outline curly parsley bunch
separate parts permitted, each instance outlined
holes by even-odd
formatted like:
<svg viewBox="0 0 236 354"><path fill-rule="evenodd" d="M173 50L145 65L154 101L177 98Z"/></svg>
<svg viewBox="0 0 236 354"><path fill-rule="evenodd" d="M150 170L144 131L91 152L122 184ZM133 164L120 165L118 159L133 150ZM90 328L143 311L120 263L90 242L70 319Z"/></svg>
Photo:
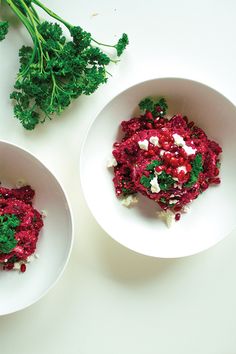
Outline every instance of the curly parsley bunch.
<svg viewBox="0 0 236 354"><path fill-rule="evenodd" d="M54 114L60 114L76 98L83 94L90 95L97 89L100 84L106 83L108 73L106 69L107 65L111 62L117 62L101 50L101 46L105 46L114 48L118 57L122 54L128 43L128 36L124 33L115 45L108 45L97 42L90 34L78 26L73 26L54 13L38 0L5 0L27 29L32 39L33 43L32 47L24 46L19 50L20 65L19 72L14 86L15 90L9 95L15 101L14 110L15 117L19 119L25 129L32 130L39 122L43 123L47 118L51 119ZM61 27L58 23L51 23L47 21L41 21L34 6L37 5L51 16L62 24L68 28L72 40L66 40ZM8 30L8 21L0 22L0 40L4 39Z"/></svg>

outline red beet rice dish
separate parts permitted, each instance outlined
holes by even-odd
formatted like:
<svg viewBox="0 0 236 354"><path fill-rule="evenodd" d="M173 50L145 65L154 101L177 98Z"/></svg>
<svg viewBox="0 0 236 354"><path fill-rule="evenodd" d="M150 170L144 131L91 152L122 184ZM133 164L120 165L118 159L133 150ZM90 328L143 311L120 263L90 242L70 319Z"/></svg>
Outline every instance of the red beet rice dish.
<svg viewBox="0 0 236 354"><path fill-rule="evenodd" d="M128 206L138 199L132 197L138 192L149 198L158 204L163 211L158 216L172 215L173 220L179 221L182 212L186 212L187 205L195 199L211 185L220 184L219 171L220 164L219 155L223 150L215 141L209 140L205 132L186 117L178 114L169 119L166 117L167 105L164 98L155 101L149 97L140 102L139 106L143 114L126 121L122 121L121 126L124 136L122 140L114 143L113 157L114 175L113 180L117 197L122 197L129 201L124 205Z"/></svg>
<svg viewBox="0 0 236 354"><path fill-rule="evenodd" d="M27 263L29 262L36 249L39 233L43 225L42 215L32 206L32 202L35 192L30 186L22 186L24 187L11 189L0 187L0 265L3 270L19 269L21 272L25 272Z"/></svg>

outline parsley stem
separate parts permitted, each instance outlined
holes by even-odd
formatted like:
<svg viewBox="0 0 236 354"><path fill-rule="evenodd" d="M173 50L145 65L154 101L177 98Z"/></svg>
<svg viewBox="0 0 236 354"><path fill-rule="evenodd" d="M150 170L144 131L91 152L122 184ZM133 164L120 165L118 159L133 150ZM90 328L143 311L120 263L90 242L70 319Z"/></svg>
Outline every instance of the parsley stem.
<svg viewBox="0 0 236 354"><path fill-rule="evenodd" d="M32 14L30 10L26 4L24 0L18 0L22 5L29 17L32 25L34 29L36 38L38 43L39 48L41 55L41 73L43 69L43 51L40 39L39 38L39 33Z"/></svg>
<svg viewBox="0 0 236 354"><path fill-rule="evenodd" d="M110 45L102 43L101 43L92 38L92 41L99 45L108 47L113 48L115 48L115 45Z"/></svg>
<svg viewBox="0 0 236 354"><path fill-rule="evenodd" d="M66 21L62 19L62 18L52 11L39 1L37 0L32 0L32 2L41 8L52 17L62 23L69 29L73 26Z"/></svg>
<svg viewBox="0 0 236 354"><path fill-rule="evenodd" d="M16 15L18 16L21 21L27 29L33 41L34 43L35 41L34 36L34 32L32 27L26 16L23 14L13 2L12 0L6 0L8 4Z"/></svg>

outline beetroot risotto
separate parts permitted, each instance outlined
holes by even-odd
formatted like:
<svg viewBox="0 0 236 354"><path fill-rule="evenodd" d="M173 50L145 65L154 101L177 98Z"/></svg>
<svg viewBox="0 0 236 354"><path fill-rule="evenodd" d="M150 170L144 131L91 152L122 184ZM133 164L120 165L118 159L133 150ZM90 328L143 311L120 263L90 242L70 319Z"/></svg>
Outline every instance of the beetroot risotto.
<svg viewBox="0 0 236 354"><path fill-rule="evenodd" d="M0 187L0 265L3 270L19 269L21 272L25 272L26 268L26 264L30 262L34 256L39 233L43 225L42 215L32 206L32 202L35 192L30 186L23 186L23 187L11 189Z"/></svg>
<svg viewBox="0 0 236 354"><path fill-rule="evenodd" d="M209 140L205 132L186 117L178 114L169 119L166 117L167 105L164 97L157 101L147 98L140 102L139 106L143 114L122 122L121 126L124 136L122 140L114 143L113 157L108 167L114 166L114 176L113 180L117 197L122 198L122 204L128 207L138 202L136 195L138 192L149 198L159 205L162 210L157 213L169 226L175 221L179 220L182 213L188 211L188 205L210 186L220 184L219 171L220 164L219 155L223 150L215 141Z"/></svg>

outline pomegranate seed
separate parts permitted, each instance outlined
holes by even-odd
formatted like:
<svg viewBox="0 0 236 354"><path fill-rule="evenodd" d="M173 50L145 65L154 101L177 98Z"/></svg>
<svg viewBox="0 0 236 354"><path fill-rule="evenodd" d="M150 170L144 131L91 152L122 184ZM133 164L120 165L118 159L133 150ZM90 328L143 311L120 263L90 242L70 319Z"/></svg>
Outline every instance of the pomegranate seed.
<svg viewBox="0 0 236 354"><path fill-rule="evenodd" d="M163 165L159 165L161 166L156 166L155 170L157 171L155 172L163 172L161 171L165 170L165 166Z"/></svg>
<svg viewBox="0 0 236 354"><path fill-rule="evenodd" d="M153 120L153 116L151 112L149 111L147 111L145 115L146 118L151 120L152 118Z"/></svg>
<svg viewBox="0 0 236 354"><path fill-rule="evenodd" d="M180 166L184 164L184 158L183 157L179 157L179 164Z"/></svg>
<svg viewBox="0 0 236 354"><path fill-rule="evenodd" d="M164 128L161 129L161 134L163 134L165 136L169 136L170 134L168 129L164 127Z"/></svg>
<svg viewBox="0 0 236 354"><path fill-rule="evenodd" d="M187 157L187 155L184 149L182 148L180 148L179 151L180 155L184 158L186 159Z"/></svg>
<svg viewBox="0 0 236 354"><path fill-rule="evenodd" d="M170 162L171 166L176 167L178 167L179 163L178 159L175 157L171 157Z"/></svg>
<svg viewBox="0 0 236 354"><path fill-rule="evenodd" d="M172 169L173 168L169 167L166 169L166 173L168 174L172 174Z"/></svg>
<svg viewBox="0 0 236 354"><path fill-rule="evenodd" d="M151 129L153 129L153 127L152 123L148 122L146 124L146 128Z"/></svg>
<svg viewBox="0 0 236 354"><path fill-rule="evenodd" d="M172 173L173 177L178 177L178 173L176 169L173 169Z"/></svg>
<svg viewBox="0 0 236 354"><path fill-rule="evenodd" d="M215 171L215 176L218 176L219 174L219 170L216 166Z"/></svg>
<svg viewBox="0 0 236 354"><path fill-rule="evenodd" d="M164 158L166 162L169 162L172 156L170 153L164 153Z"/></svg>
<svg viewBox="0 0 236 354"><path fill-rule="evenodd" d="M185 167L186 167L187 172L191 172L192 168L191 164L187 163Z"/></svg>
<svg viewBox="0 0 236 354"><path fill-rule="evenodd" d="M162 145L163 149L169 151L171 147L171 143L167 142L164 142Z"/></svg>
<svg viewBox="0 0 236 354"><path fill-rule="evenodd" d="M219 177L215 177L217 178L211 178L210 177L209 182L215 184L220 184L221 182Z"/></svg>
<svg viewBox="0 0 236 354"><path fill-rule="evenodd" d="M175 220L178 221L180 220L181 216L181 214L180 213L176 213L175 216Z"/></svg>
<svg viewBox="0 0 236 354"><path fill-rule="evenodd" d="M152 156L156 155L155 151L151 149L148 151L148 152L150 156Z"/></svg>
<svg viewBox="0 0 236 354"><path fill-rule="evenodd" d="M178 205L174 206L174 208L175 211L179 211L183 208L182 207L181 205Z"/></svg>
<svg viewBox="0 0 236 354"><path fill-rule="evenodd" d="M26 266L23 262L23 264L21 264L20 269L20 270L23 274L26 270Z"/></svg>
<svg viewBox="0 0 236 354"><path fill-rule="evenodd" d="M208 187L209 186L207 182L205 181L204 180L201 184L201 188L202 190L206 190Z"/></svg>
<svg viewBox="0 0 236 354"><path fill-rule="evenodd" d="M182 170L178 173L178 177L179 181L183 181L181 180L185 179L186 176L184 171Z"/></svg>

